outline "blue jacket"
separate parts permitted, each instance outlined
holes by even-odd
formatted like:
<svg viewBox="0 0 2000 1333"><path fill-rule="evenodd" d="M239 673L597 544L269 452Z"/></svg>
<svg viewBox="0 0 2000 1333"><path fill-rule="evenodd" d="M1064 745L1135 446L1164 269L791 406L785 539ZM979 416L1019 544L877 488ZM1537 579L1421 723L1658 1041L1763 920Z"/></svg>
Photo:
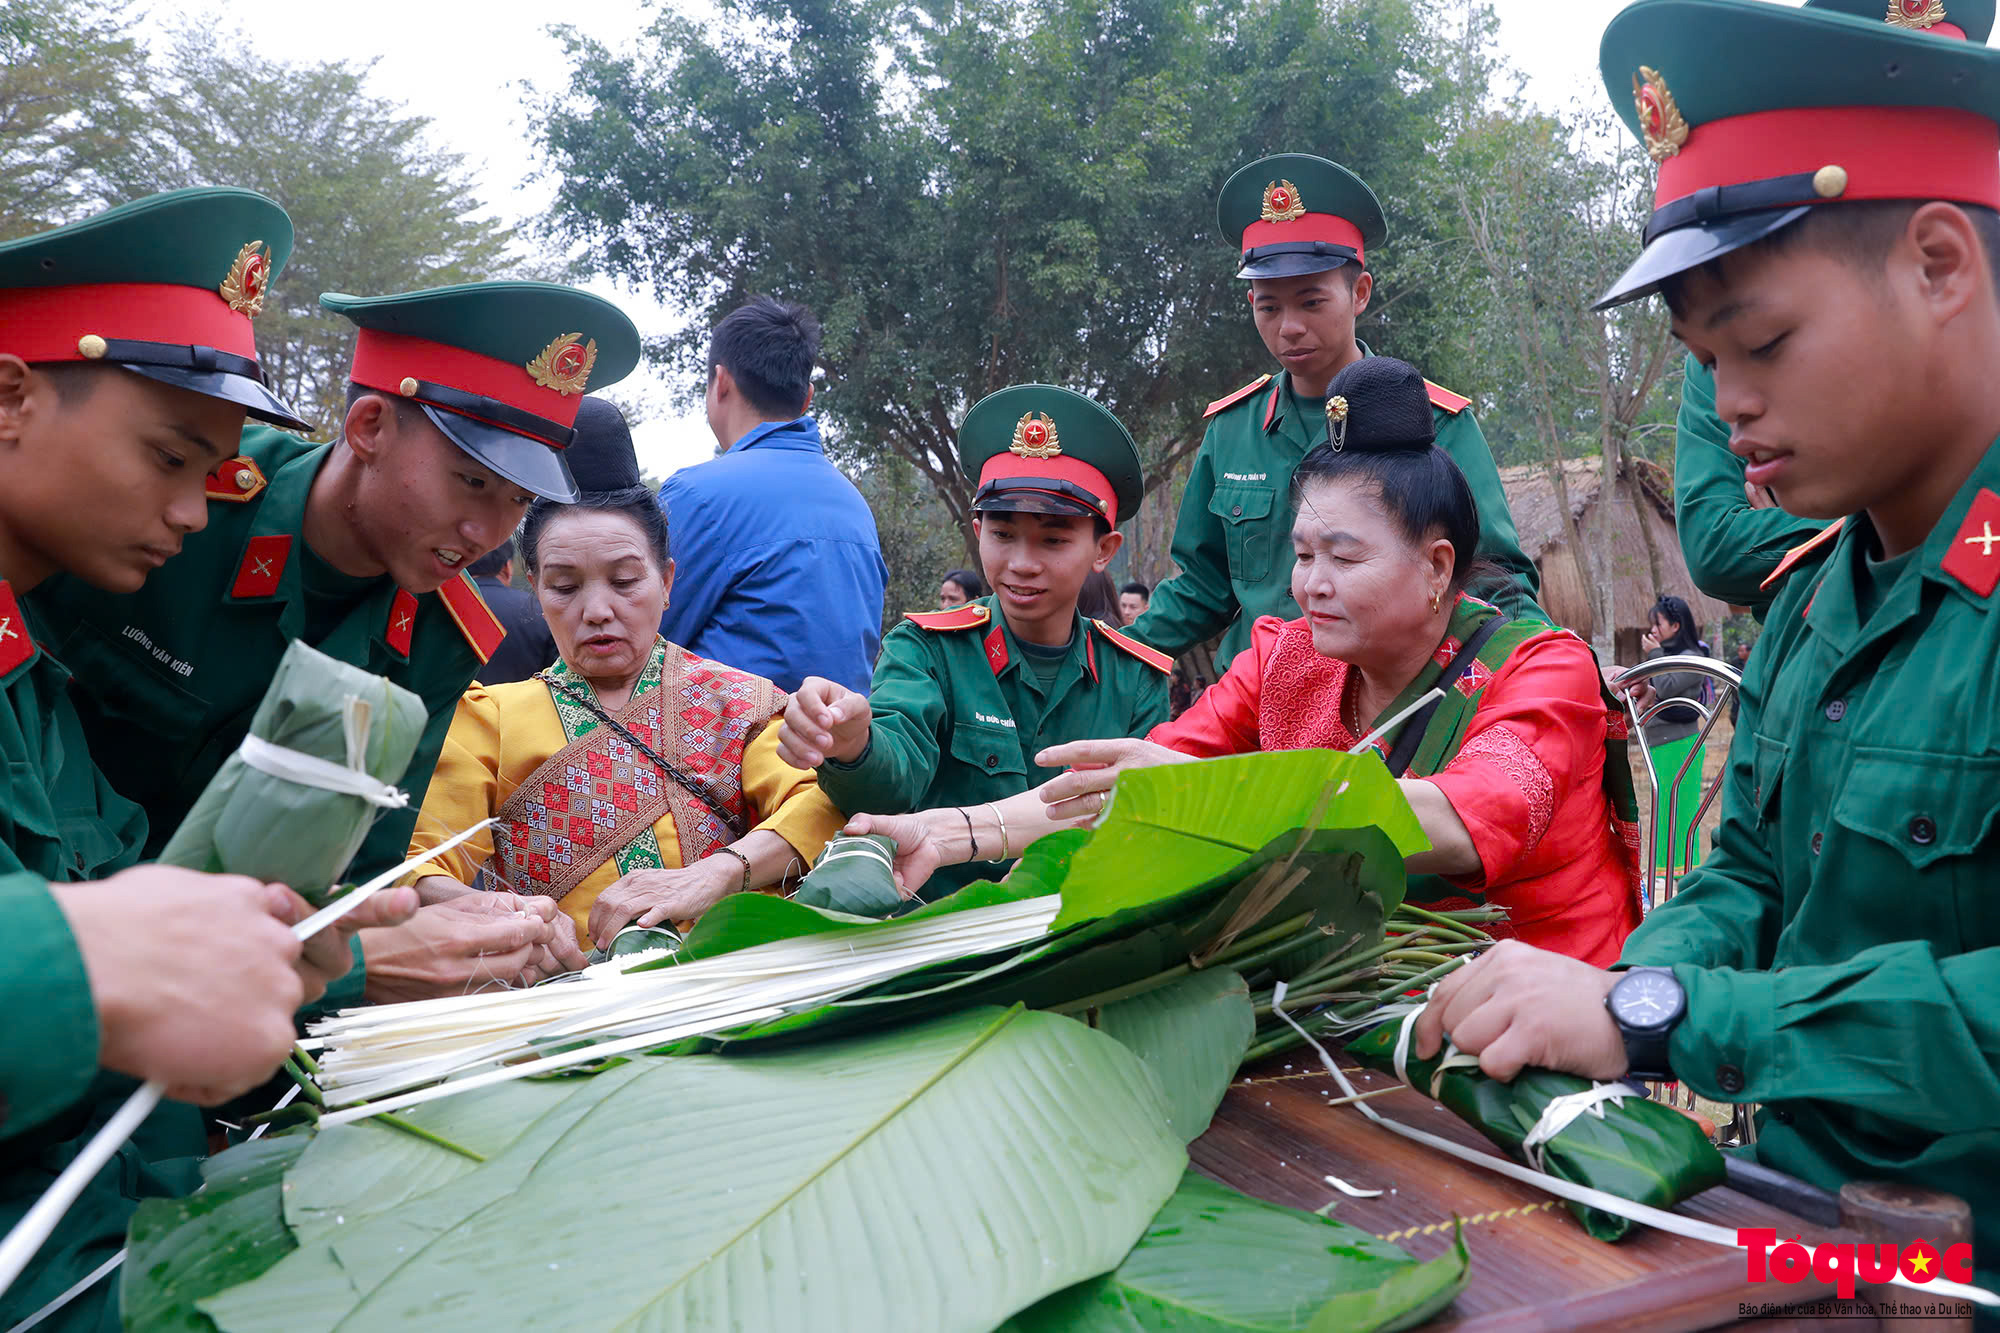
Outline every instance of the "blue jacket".
<svg viewBox="0 0 2000 1333"><path fill-rule="evenodd" d="M872 513L856 487L825 457L816 421L803 417L789 422L764 424L744 435L725 455L678 471L662 485L658 498L668 517L676 574L661 628L665 638L699 655L767 678L789 692L810 675L824 676L857 691L868 691L880 642L887 574Z"/></svg>

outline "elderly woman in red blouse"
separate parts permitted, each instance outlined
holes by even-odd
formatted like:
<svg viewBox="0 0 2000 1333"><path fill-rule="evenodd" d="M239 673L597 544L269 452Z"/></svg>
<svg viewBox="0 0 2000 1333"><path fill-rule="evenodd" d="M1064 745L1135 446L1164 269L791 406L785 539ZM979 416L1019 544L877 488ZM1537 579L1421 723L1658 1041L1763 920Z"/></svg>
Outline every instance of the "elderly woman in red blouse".
<svg viewBox="0 0 2000 1333"><path fill-rule="evenodd" d="M1473 497L1453 461L1433 443L1432 413L1421 377L1404 362L1368 357L1345 369L1329 388L1329 441L1310 452L1296 470L1293 594L1307 614L1296 620L1258 619L1250 645L1189 711L1139 740L1080 742L1044 751L1041 764L1080 766L1038 789L1052 819L1074 818L1102 807L1103 793L1123 768L1263 750L1352 747L1440 684L1445 698L1377 740L1435 850L1411 861L1410 900L1432 906L1490 902L1507 907L1510 919L1494 931L1605 966L1639 920L1636 808L1625 752L1625 715L1606 694L1590 647L1566 630L1508 618L1466 592L1479 527Z"/></svg>

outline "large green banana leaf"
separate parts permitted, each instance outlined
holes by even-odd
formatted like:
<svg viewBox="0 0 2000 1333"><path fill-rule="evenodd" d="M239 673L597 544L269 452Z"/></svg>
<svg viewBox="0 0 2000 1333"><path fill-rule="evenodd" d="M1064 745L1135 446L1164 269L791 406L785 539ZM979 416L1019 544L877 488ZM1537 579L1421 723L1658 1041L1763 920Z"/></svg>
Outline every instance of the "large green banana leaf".
<svg viewBox="0 0 2000 1333"><path fill-rule="evenodd" d="M1098 1009L1095 1025L1137 1055L1155 1077L1171 1127L1185 1143L1204 1133L1244 1056L1256 1026L1248 988L1241 975L1220 967L1195 973L1179 981Z"/></svg>
<svg viewBox="0 0 2000 1333"><path fill-rule="evenodd" d="M1690 1116L1634 1093L1621 1104L1602 1105L1602 1116L1582 1113L1543 1147L1542 1166L1551 1175L1663 1210L1725 1181L1722 1156ZM1590 1089L1589 1079L1538 1068L1526 1068L1510 1083L1501 1083L1476 1069L1456 1068L1434 1077L1441 1055L1421 1061L1412 1052L1405 1064L1412 1086L1433 1091L1435 1098L1519 1162L1527 1160L1521 1146L1551 1100ZM1401 1020L1382 1023L1346 1043L1346 1052L1364 1064L1393 1075L1395 1047ZM1568 1206L1593 1237L1611 1242L1624 1237L1634 1224L1627 1219L1573 1202Z"/></svg>
<svg viewBox="0 0 2000 1333"><path fill-rule="evenodd" d="M1252 1199L1191 1172L1116 1270L1050 1296L1003 1325L999 1333L1291 1333L1306 1329L1366 1333L1408 1327L1442 1310L1465 1284L1468 1260L1461 1237L1441 1258L1421 1265L1398 1247L1338 1221Z"/></svg>
<svg viewBox="0 0 2000 1333"><path fill-rule="evenodd" d="M152 1199L141 1202L128 1229L128 1260L121 1270L120 1312L126 1327L157 1333L193 1333L213 1327L195 1308L194 1301L257 1276L296 1246L283 1220L283 1176L310 1142L302 1135L252 1141L203 1164L203 1190L182 1199ZM150 1280L149 1276L167 1270L178 1275L172 1284Z"/></svg>
<svg viewBox="0 0 2000 1333"><path fill-rule="evenodd" d="M367 1122L321 1131L286 1177L285 1215L299 1246L261 1276L198 1302L220 1328L305 1330L481 1327L882 1330L987 1329L1043 1295L1115 1266L1180 1179L1186 1155L1159 1102L1156 1076L1119 1042L1065 1017L1020 1010L978 1009L879 1036L741 1056L642 1057L591 1078L513 1085L427 1105L411 1118L488 1158L483 1163ZM1194 1022L1180 1040L1243 1042L1242 1026ZM176 1275L145 1276L168 1287L159 1299L171 1305Z"/></svg>

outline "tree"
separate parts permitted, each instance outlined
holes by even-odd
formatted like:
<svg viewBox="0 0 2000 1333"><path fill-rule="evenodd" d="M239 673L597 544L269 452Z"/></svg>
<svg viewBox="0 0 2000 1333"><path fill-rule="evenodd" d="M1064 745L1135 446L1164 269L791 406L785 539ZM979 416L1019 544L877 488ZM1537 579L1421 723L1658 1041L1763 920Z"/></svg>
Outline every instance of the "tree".
<svg viewBox="0 0 2000 1333"><path fill-rule="evenodd" d="M117 0L5 0L0 5L0 241L30 234L105 206L117 196L105 176L149 133L145 99L149 77L143 49L127 29L128 5Z"/></svg>
<svg viewBox="0 0 2000 1333"><path fill-rule="evenodd" d="M1514 108L1488 116L1460 139L1450 169L1450 192L1484 300L1468 327L1486 365L1498 373L1507 419L1523 423L1554 488L1567 546L1581 560L1599 654L1609 661L1615 629L1612 607L1614 563L1630 556L1582 538L1570 504L1563 462L1579 452L1594 452L1602 458L1603 500L1622 495L1634 519L1654 587L1664 586L1662 559L1645 521L1639 478L1625 463L1636 441L1652 431L1670 429L1677 383L1674 344L1666 313L1656 301L1637 302L1602 312L1590 308L1642 248L1641 233L1650 208L1653 165L1600 111L1567 120Z"/></svg>
<svg viewBox="0 0 2000 1333"><path fill-rule="evenodd" d="M1384 193L1400 237L1376 262L1384 294L1362 335L1449 377L1446 339L1428 322L1426 291L1398 284L1399 265L1424 253L1445 215L1420 182L1444 104L1458 93L1446 71L1448 51L1409 0L1033 0L729 0L716 23L663 14L631 52L615 52L568 29L570 85L540 107L541 147L558 183L551 233L584 248L588 266L645 286L700 316L662 351L689 358L713 320L754 292L771 291L815 308L825 326L825 381L815 402L839 458L853 468L891 454L923 476L971 548L969 487L955 466L955 425L971 402L1004 384L1041 379L1086 391L1120 416L1140 442L1155 505L1173 503L1169 478L1200 442L1202 403L1240 384L1264 365L1226 245L1214 230L1214 195L1233 168L1263 153L1307 146L1352 166Z"/></svg>
<svg viewBox="0 0 2000 1333"><path fill-rule="evenodd" d="M367 90L368 68L334 62L288 65L257 58L245 43L189 33L180 34L160 68L149 111L154 134L110 168L125 196L202 184L227 184L260 191L283 205L295 225L294 249L257 324L260 358L276 390L309 416L331 424L341 417L354 328L317 305L322 290L375 294L501 276L510 271L510 230L484 217L458 155L438 151L427 143L428 121Z"/></svg>

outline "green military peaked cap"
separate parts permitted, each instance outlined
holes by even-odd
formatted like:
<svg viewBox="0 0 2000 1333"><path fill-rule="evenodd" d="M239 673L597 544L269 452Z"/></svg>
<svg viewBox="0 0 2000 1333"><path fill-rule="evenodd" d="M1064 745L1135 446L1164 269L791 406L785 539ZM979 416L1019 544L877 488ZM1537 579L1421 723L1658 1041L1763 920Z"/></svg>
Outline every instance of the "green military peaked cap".
<svg viewBox="0 0 2000 1333"><path fill-rule="evenodd" d="M260 420L295 429L309 428L267 385L257 357L252 324L292 246L293 226L281 206L259 194L232 188L199 188L154 195L117 207L65 227L0 244L0 350L32 363L99 362L238 405Z"/></svg>
<svg viewBox="0 0 2000 1333"><path fill-rule="evenodd" d="M1134 512L1145 494L1139 453L1128 431L1113 414L1086 396L1058 386L1026 384L1004 388L982 399L969 410L957 433L961 470L976 485L975 512L1035 512L1099 517L1113 527Z"/></svg>
<svg viewBox="0 0 2000 1333"><path fill-rule="evenodd" d="M448 438L493 472L542 497L567 502L577 498L577 486L561 456L573 440L578 408L586 391L620 381L636 367L640 352L639 334L629 318L612 303L582 290L549 283L506 281L469 284L374 297L324 293L320 303L358 326L351 380L365 387L413 399Z"/></svg>
<svg viewBox="0 0 2000 1333"><path fill-rule="evenodd" d="M1224 239L1241 250L1242 266L1236 277L1250 279L1294 276L1333 269L1346 263L1365 264L1365 250L1386 240L1387 223L1379 202L1369 186L1348 169L1322 158L1304 154L1278 154L1253 161L1229 176L1218 198L1217 217Z"/></svg>
<svg viewBox="0 0 2000 1333"><path fill-rule="evenodd" d="M1599 308L1646 296L1666 280L1791 225L1813 207L1881 200L1943 200L2000 209L2000 55L1967 37L1991 28L1993 5L1944 0L1879 0L1873 18L1857 12L1861 0L1822 0L1801 9L1764 0L1639 0L1612 19L1601 42L1600 66L1615 107L1660 167L1655 202L1642 255L1600 300Z"/></svg>

